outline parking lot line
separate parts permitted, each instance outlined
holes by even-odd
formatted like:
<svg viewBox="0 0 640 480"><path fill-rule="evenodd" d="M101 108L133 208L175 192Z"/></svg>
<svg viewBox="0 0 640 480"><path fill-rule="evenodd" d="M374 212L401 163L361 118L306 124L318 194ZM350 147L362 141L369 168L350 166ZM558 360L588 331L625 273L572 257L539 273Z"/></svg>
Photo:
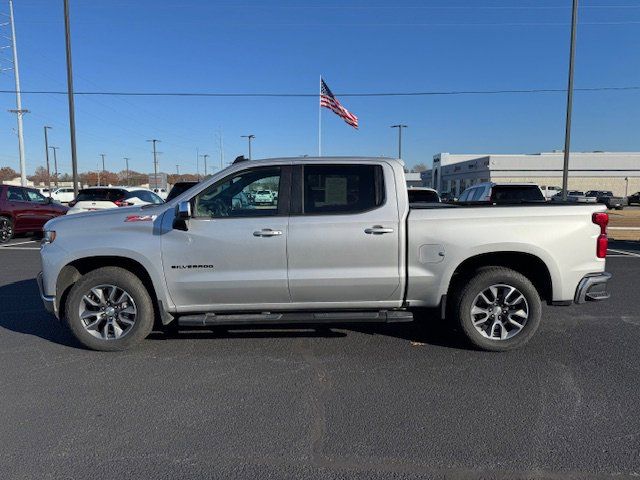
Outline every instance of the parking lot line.
<svg viewBox="0 0 640 480"><path fill-rule="evenodd" d="M2 246L1 248L0 246L0 250L19 250L23 251L34 250L40 250L40 248L38 247L20 247L6 246Z"/></svg>
<svg viewBox="0 0 640 480"><path fill-rule="evenodd" d="M617 256L631 257L640 258L640 254L633 252L621 250L613 249L608 249L608 252L612 252L615 254L619 254L617 255L611 255L607 254L608 257Z"/></svg>
<svg viewBox="0 0 640 480"><path fill-rule="evenodd" d="M28 244L29 243L35 243L38 241L34 240L28 240L30 241L18 242L12 243L5 245L0 246L0 248L6 248L18 245Z"/></svg>

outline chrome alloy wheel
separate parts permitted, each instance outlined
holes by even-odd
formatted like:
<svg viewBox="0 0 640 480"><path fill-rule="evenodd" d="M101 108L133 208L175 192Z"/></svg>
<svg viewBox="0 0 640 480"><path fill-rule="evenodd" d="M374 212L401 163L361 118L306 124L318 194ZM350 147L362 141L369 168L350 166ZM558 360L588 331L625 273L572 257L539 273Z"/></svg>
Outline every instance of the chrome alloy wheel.
<svg viewBox="0 0 640 480"><path fill-rule="evenodd" d="M517 335L524 328L529 317L529 306L525 297L517 288L504 284L495 284L480 293L473 301L470 313L472 322L477 331L486 338L499 341L509 339Z"/></svg>
<svg viewBox="0 0 640 480"><path fill-rule="evenodd" d="M115 340L121 338L130 332L136 322L137 311L135 303L130 295L122 288L112 285L100 285L93 288L82 297L79 308L79 315L84 329L95 337L104 340Z"/></svg>
<svg viewBox="0 0 640 480"><path fill-rule="evenodd" d="M13 232L12 225L10 220L6 218L0 218L0 244L8 241L12 238Z"/></svg>

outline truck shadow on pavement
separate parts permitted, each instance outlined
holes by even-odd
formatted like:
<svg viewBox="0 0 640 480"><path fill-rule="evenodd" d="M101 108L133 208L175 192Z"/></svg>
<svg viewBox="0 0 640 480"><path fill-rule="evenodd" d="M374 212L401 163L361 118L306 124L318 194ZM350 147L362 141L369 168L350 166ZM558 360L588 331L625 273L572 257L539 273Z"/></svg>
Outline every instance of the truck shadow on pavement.
<svg viewBox="0 0 640 480"><path fill-rule="evenodd" d="M43 307L39 295L36 279L18 281L7 285L0 286L0 329L4 329L18 333L35 336L52 342L71 347L81 348L81 346L62 324L56 320L54 316L46 312Z"/></svg>
<svg viewBox="0 0 640 480"><path fill-rule="evenodd" d="M174 341L191 339L214 340L249 338L255 339L262 338L341 338L349 336L349 332L394 337L420 344L427 344L455 348L468 348L459 335L451 328L450 323L440 319L437 313L428 311L417 311L413 323L379 324L300 325L296 326L289 325L218 326L206 329L169 329L165 332L155 330L147 339ZM65 327L43 308L35 279L27 279L0 286L0 328L14 332L38 337L51 342L70 347L83 348Z"/></svg>
<svg viewBox="0 0 640 480"><path fill-rule="evenodd" d="M276 325L220 326L174 330L169 333L155 331L147 338L153 340L174 340L207 339L212 340L235 339L302 338L345 338L352 332L369 335L387 336L409 341L415 344L423 344L460 349L469 349L469 345L465 343L462 337L451 326L450 322L440 319L438 312L421 311L415 313L415 321L407 323L373 324L298 325Z"/></svg>

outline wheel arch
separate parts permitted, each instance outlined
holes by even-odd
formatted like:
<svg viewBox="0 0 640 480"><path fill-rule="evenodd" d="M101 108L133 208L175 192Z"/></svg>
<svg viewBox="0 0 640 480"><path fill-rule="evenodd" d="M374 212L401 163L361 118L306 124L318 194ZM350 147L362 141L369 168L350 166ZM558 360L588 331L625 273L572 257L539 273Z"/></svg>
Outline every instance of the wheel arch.
<svg viewBox="0 0 640 480"><path fill-rule="evenodd" d="M474 272L483 267L494 266L509 268L520 273L529 279L533 284L543 301L551 302L553 298L553 282L550 270L546 263L537 255L530 253L515 251L498 251L478 254L466 259L456 267L450 279L447 290L448 294L454 291L460 285L467 280Z"/></svg>
<svg viewBox="0 0 640 480"><path fill-rule="evenodd" d="M65 312L66 300L70 291L73 286L84 274L102 267L119 267L131 272L139 278L151 296L157 318L161 318L163 324L169 322L165 321L167 314L160 305L159 299L151 276L145 267L138 261L130 258L114 255L104 255L79 258L74 260L67 264L61 269L56 281L56 300L58 304L59 317L64 318Z"/></svg>

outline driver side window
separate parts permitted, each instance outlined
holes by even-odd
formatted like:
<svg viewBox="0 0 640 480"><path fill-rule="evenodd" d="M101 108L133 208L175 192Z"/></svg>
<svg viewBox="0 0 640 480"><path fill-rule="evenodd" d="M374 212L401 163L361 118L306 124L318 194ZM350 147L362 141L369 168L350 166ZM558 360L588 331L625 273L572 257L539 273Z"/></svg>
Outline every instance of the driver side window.
<svg viewBox="0 0 640 480"><path fill-rule="evenodd" d="M278 211L278 206L281 171L280 167L265 167L245 171L216 183L209 187L194 198L193 210L195 217L217 218L236 217L250 217L276 215Z"/></svg>

